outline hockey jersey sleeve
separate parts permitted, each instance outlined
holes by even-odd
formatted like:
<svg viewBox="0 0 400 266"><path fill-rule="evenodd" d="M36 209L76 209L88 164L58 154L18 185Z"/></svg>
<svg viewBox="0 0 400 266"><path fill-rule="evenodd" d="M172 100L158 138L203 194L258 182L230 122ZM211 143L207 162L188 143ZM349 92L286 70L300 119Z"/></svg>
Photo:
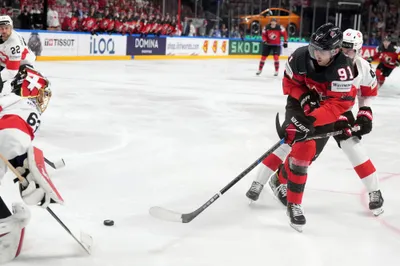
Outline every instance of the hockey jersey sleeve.
<svg viewBox="0 0 400 266"><path fill-rule="evenodd" d="M359 92L358 93L358 97L359 107L367 106L370 107L371 105L371 100L378 95L378 85L375 73L371 65L366 61L362 59L359 65L361 69L361 70L358 71L361 72L361 76L362 78L360 82Z"/></svg>
<svg viewBox="0 0 400 266"><path fill-rule="evenodd" d="M281 33L284 39L284 42L287 42L288 40L288 36L287 32L283 26L281 26Z"/></svg>
<svg viewBox="0 0 400 266"><path fill-rule="evenodd" d="M23 47L16 42L10 42L5 45L3 50L0 55L4 57L5 59L5 67L0 73L2 81L4 82L8 80L13 79L17 74L21 63L23 51L24 51L24 47Z"/></svg>
<svg viewBox="0 0 400 266"><path fill-rule="evenodd" d="M380 55L381 55L382 51L380 46L378 46L377 48L376 46L375 53L372 57L373 60L375 60L379 59Z"/></svg>
<svg viewBox="0 0 400 266"><path fill-rule="evenodd" d="M307 93L308 89L305 82L305 74L301 74L297 66L298 60L301 60L295 51L288 59L285 65L285 69L283 81L283 94L288 95L298 100L302 94Z"/></svg>

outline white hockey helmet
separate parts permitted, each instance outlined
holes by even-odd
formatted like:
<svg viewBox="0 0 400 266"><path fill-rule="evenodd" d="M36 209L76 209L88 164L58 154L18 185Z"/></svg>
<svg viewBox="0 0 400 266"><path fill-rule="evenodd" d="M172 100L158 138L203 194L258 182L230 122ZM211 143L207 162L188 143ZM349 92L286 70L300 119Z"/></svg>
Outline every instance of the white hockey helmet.
<svg viewBox="0 0 400 266"><path fill-rule="evenodd" d="M343 38L342 47L345 48L356 50L357 52L361 50L363 43L363 36L361 32L357 30L351 29L346 29L343 34Z"/></svg>
<svg viewBox="0 0 400 266"><path fill-rule="evenodd" d="M7 25L11 25L9 26L13 27L13 22L10 16L6 15L2 15L4 16L0 16L0 26Z"/></svg>

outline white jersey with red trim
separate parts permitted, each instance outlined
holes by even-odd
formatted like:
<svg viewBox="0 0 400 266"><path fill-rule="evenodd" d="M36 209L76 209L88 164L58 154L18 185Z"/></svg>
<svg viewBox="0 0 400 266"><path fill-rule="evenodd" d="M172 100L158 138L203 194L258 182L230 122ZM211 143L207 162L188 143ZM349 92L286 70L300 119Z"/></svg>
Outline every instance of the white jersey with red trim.
<svg viewBox="0 0 400 266"><path fill-rule="evenodd" d="M4 43L0 44L0 65L5 67L0 74L3 82L14 78L18 72L20 65L33 65L36 59L36 57L33 53L27 46L22 36L13 29L10 36Z"/></svg>
<svg viewBox="0 0 400 266"><path fill-rule="evenodd" d="M24 129L23 131L30 136L33 141L34 136L34 132L39 129L40 123L40 117L41 115L35 103L30 100L26 98L23 98L13 93L11 93L6 95L2 95L0 98L0 130L4 129L4 124L1 123L2 119L7 116L18 116L21 120L26 122L27 126L25 131L25 128L18 128L20 130ZM17 128L15 124L8 125L12 128Z"/></svg>
<svg viewBox="0 0 400 266"><path fill-rule="evenodd" d="M378 85L375 73L370 63L361 57L356 55L355 62L355 67L357 71L357 75L354 79L353 83L357 90L357 95L359 107L366 106L370 107L372 98L377 96L378 90Z"/></svg>
<svg viewBox="0 0 400 266"><path fill-rule="evenodd" d="M40 127L40 113L35 104L30 100L26 98L23 98L13 93L0 96L0 153L9 160L26 153L31 145L34 138L35 131ZM4 163L0 160L0 183L7 170L7 168Z"/></svg>

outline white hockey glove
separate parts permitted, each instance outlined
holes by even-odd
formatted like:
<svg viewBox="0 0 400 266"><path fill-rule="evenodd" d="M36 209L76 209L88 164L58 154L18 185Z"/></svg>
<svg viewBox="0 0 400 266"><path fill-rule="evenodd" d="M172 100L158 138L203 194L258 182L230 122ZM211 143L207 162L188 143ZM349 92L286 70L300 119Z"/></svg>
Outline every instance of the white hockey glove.
<svg viewBox="0 0 400 266"><path fill-rule="evenodd" d="M45 164L43 154L41 150L35 147L31 146L28 150L28 155L26 160L25 158L23 167L18 167L17 169L27 180L28 184L20 184L20 190L21 196L24 202L28 205L38 205L46 209L50 203L58 203L63 204L64 201L52 182L45 168Z"/></svg>

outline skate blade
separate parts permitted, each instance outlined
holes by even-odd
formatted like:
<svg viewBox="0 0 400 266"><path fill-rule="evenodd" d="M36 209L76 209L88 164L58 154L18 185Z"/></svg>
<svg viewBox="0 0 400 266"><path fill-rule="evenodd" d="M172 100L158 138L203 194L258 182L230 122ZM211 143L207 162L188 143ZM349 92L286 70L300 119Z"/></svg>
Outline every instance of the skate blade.
<svg viewBox="0 0 400 266"><path fill-rule="evenodd" d="M292 228L298 232L302 233L303 231L303 226L305 225L299 225L291 223L289 223Z"/></svg>
<svg viewBox="0 0 400 266"><path fill-rule="evenodd" d="M374 216L376 216L376 217L382 214L384 211L382 208L378 208L378 209L371 210Z"/></svg>

